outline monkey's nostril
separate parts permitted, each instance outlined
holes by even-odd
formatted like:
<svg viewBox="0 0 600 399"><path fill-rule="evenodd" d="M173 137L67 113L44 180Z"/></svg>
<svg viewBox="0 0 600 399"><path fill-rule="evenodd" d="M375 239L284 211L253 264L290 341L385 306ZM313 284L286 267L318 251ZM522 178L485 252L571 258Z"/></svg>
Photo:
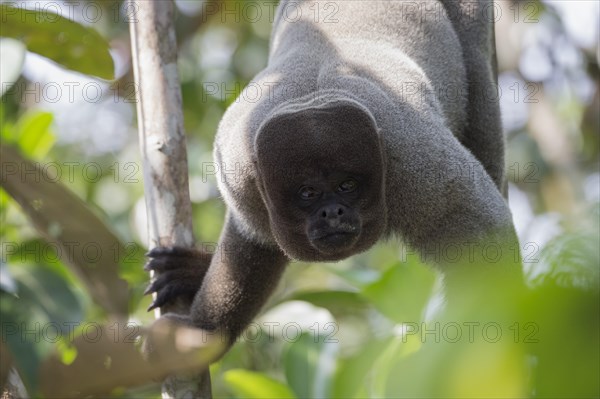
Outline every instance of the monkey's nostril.
<svg viewBox="0 0 600 399"><path fill-rule="evenodd" d="M342 208L339 208L337 214L340 216L344 214L342 213L344 213Z"/></svg>
<svg viewBox="0 0 600 399"><path fill-rule="evenodd" d="M321 215L322 215L323 218L326 218L327 216L327 215L326 211L323 211Z"/></svg>

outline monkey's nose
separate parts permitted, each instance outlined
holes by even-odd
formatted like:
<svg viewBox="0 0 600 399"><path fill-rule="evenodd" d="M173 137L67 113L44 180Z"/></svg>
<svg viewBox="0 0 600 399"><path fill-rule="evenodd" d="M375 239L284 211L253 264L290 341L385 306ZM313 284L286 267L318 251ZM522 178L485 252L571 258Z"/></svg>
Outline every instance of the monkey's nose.
<svg viewBox="0 0 600 399"><path fill-rule="evenodd" d="M321 208L320 213L321 218L325 219L331 227L337 227L340 223L340 219L344 214L344 210L342 205L336 204L331 204Z"/></svg>

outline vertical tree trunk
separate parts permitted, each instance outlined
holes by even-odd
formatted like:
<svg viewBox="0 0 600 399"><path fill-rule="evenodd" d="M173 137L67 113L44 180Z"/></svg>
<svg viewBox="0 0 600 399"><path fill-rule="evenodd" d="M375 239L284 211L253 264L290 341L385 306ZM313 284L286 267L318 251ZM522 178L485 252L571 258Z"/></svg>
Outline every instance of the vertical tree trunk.
<svg viewBox="0 0 600 399"><path fill-rule="evenodd" d="M137 107L140 147L142 155L149 236L149 248L157 246L169 246L192 247L194 243L188 182L188 171L182 110L181 92L177 69L177 47L173 23L174 5L171 0L150 1L146 0L129 0L128 9L132 48L134 74L137 91ZM163 398L211 398L210 375L207 371L201 375L171 376L163 384ZM187 313L188 309L182 303L159 311L166 312Z"/></svg>

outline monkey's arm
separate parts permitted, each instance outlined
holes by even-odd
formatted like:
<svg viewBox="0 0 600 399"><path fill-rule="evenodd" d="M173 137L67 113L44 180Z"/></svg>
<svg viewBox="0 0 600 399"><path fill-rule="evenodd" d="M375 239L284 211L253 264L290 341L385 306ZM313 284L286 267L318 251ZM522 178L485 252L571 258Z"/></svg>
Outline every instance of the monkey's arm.
<svg viewBox="0 0 600 399"><path fill-rule="evenodd" d="M194 326L207 330L219 330L226 334L231 344L256 315L275 289L288 261L282 252L276 247L272 247L252 241L243 235L239 230L233 217L228 215L219 243L218 249L214 256L209 269L191 307L191 321Z"/></svg>
<svg viewBox="0 0 600 399"><path fill-rule="evenodd" d="M403 104L401 108L395 109L391 115L403 123L395 129L401 133L385 136L388 140L388 217L391 227L396 229L427 263L438 265L445 278L448 291L456 289L457 293L467 288L480 288L494 291L494 283L500 279L518 282L521 278L521 266L518 242L513 225L511 212L495 182L478 159L459 142L445 125L444 119L437 115L435 109L422 104L415 106ZM478 282L471 285L464 285L465 277Z"/></svg>
<svg viewBox="0 0 600 399"><path fill-rule="evenodd" d="M228 339L228 344L232 344L259 311L276 287L288 260L278 248L261 244L247 238L239 231L233 218L228 215L222 232L217 250L213 255L210 265L200 285L198 279L188 272L180 271L162 279L160 283L150 287L149 292L156 291L160 301L157 306L167 303L189 292L185 288L197 284L195 297L192 303L189 316L178 316L166 314L165 317L180 323L193 326L208 331L217 331ZM178 255L176 250L174 256L163 256L163 264L167 263L184 265L194 261Z"/></svg>
<svg viewBox="0 0 600 399"><path fill-rule="evenodd" d="M430 165L436 165L434 157L442 160L449 159L461 166L459 170L432 180L422 180L424 186L438 184L442 190L438 199L440 208L444 210L432 219L424 219L425 223L415 231L414 242L423 255L439 266L443 274L448 297L463 298L494 297L499 302L506 294L505 287L518 288L522 283L522 267L518 240L512 221L512 216L508 205L492 179L482 165L469 153L461 149L458 144L449 139L445 151L437 155L431 154ZM437 164L438 171L445 166L443 162ZM470 296L466 292L474 294Z"/></svg>

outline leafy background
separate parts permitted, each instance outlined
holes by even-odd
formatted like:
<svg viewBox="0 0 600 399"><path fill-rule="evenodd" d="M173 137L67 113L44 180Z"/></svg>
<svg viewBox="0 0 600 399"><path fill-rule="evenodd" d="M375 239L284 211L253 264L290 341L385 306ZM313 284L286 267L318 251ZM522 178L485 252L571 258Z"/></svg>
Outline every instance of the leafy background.
<svg viewBox="0 0 600 399"><path fill-rule="evenodd" d="M335 264L292 263L273 298L255 324L222 360L212 366L214 397L464 397L468 396L599 397L599 217L600 181L598 3L594 1L497 1L497 37L502 112L507 142L510 204L520 239L529 291L515 300L509 315L476 308L480 298L467 298L463 314L434 314L439 304L440 278L397 242L382 243L366 253ZM42 392L44 363L53 354L68 365L79 355L65 339L53 340L43 326L58 326L64 336L72 324L76 335L91 323L104 323L123 315L138 326L151 324L152 315L144 312L151 298L141 296L149 276L142 270L146 230L142 179L135 124L135 88L132 81L127 19L133 12L121 2L72 2L19 2L29 12L2 4L0 133L2 148L0 303L3 362L11 355L30 392ZM213 136L222 114L252 77L267 64L271 2L176 1L179 58L196 238L201 246L216 242L225 215L214 178L211 150ZM494 343L478 329L475 342L453 342L455 322L464 335L467 321L500 322L504 338ZM27 180L9 167L11 163L43 170L66 191L42 184L17 184ZM68 258L64 244L70 240L104 250L100 257ZM126 397L160 397L158 385L113 390L112 395ZM26 330L38 331L38 335L21 335ZM68 238L69 227L80 234Z"/></svg>

